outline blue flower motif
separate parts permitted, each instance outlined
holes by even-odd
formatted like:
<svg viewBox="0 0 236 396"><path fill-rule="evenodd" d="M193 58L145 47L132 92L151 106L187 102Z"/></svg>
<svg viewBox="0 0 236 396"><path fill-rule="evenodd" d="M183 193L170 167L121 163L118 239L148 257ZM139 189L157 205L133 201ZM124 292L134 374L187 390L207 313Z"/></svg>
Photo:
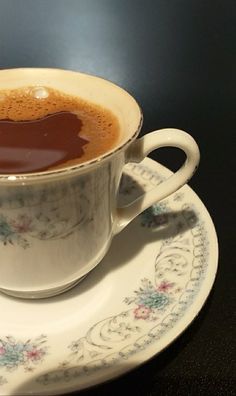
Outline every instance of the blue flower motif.
<svg viewBox="0 0 236 396"><path fill-rule="evenodd" d="M169 282L165 280L161 282L158 286L154 286L150 280L145 278L141 280L141 287L134 292L134 297L125 297L125 303L129 304L129 305L133 303L137 306L134 310L134 315L136 319L149 319L152 313L156 314L161 311L165 309L167 306L173 302L173 298L169 291L174 285L174 283Z"/></svg>
<svg viewBox="0 0 236 396"><path fill-rule="evenodd" d="M156 292L154 292L154 293L146 295L145 294L140 296L139 303L141 305L143 305L153 309L162 309L166 307L170 302L170 298L167 294Z"/></svg>
<svg viewBox="0 0 236 396"><path fill-rule="evenodd" d="M46 353L46 348L41 346L46 342L46 336L41 336L33 343L29 340L25 343L18 341L18 342L12 337L7 337L4 339L0 339L0 367L5 367L10 370L15 369L22 364L25 368L29 368L31 363L35 364L41 361Z"/></svg>
<svg viewBox="0 0 236 396"><path fill-rule="evenodd" d="M0 356L0 366L14 367L18 365L23 363L25 359L24 354L24 348L22 344L16 344L4 343L4 346L1 348L2 352Z"/></svg>
<svg viewBox="0 0 236 396"><path fill-rule="evenodd" d="M0 240L4 242L5 244L13 235L14 237L14 233L11 227L4 217L1 214L0 216Z"/></svg>

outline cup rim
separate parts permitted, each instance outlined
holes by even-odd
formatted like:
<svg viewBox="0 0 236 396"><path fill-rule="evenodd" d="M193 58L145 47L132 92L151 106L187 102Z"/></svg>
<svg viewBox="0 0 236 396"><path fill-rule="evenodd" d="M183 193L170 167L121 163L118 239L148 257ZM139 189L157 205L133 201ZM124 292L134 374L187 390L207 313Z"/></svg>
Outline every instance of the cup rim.
<svg viewBox="0 0 236 396"><path fill-rule="evenodd" d="M95 78L109 84L114 87L119 89L124 94L134 101L137 106L139 113L139 122L133 134L126 141L107 152L93 159L74 165L66 166L45 171L33 172L10 174L0 174L0 183L8 185L22 184L35 183L48 180L62 178L66 176L76 176L76 175L87 171L99 164L103 163L130 145L133 140L137 137L141 129L143 122L143 114L140 106L134 97L126 90L108 79L106 79L96 75L69 69L51 68L39 68L30 67L26 68L13 68L0 70L0 72L21 71L35 70L36 71L57 71L69 73L73 73Z"/></svg>

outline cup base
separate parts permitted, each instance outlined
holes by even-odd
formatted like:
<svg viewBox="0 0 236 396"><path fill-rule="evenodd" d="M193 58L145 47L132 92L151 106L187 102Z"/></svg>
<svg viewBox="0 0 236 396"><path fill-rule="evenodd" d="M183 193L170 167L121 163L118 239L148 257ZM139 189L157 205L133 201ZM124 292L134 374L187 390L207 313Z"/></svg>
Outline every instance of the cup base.
<svg viewBox="0 0 236 396"><path fill-rule="evenodd" d="M69 290L75 286L83 280L87 275L88 274L84 275L78 279L68 284L64 285L60 287L50 289L35 291L25 291L11 290L3 288L0 288L0 292L10 296L19 298L24 299L42 299L52 297L60 294Z"/></svg>

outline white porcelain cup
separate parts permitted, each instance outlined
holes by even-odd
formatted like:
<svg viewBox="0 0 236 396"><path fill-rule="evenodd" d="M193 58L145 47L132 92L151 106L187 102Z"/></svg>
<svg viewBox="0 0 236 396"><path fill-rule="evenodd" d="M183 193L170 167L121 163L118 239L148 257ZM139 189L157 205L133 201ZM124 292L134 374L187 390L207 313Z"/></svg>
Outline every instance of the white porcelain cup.
<svg viewBox="0 0 236 396"><path fill-rule="evenodd" d="M0 290L13 296L27 298L40 298L52 296L67 290L77 283L100 262L108 250L113 236L121 231L131 220L148 207L166 197L181 187L190 179L197 167L199 160L199 149L193 138L185 132L175 129L164 129L150 133L136 140L142 124L142 114L140 108L134 98L121 88L106 80L77 72L54 69L29 69L0 70L0 89L10 89L30 86L51 87L69 94L75 95L102 106L112 111L118 118L121 130L121 136L118 144L110 151L99 157L85 163L61 169L28 174L0 175ZM163 146L170 146L182 149L186 154L186 161L178 171L167 180L126 207L117 207L117 194L124 165L129 162L139 162L152 151Z"/></svg>

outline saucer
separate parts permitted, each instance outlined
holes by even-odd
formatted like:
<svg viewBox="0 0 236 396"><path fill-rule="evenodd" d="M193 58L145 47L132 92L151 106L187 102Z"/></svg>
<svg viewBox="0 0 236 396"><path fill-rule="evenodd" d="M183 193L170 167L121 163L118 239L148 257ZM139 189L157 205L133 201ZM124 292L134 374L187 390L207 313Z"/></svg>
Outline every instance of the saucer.
<svg viewBox="0 0 236 396"><path fill-rule="evenodd" d="M145 211L114 239L108 253L101 263L79 284L69 291L55 297L42 300L22 300L0 294L1 327L0 332L0 394L9 395L56 395L82 389L114 378L145 362L164 349L182 333L200 311L212 287L216 275L218 255L217 239L213 223L205 207L198 197L187 185L176 193ZM140 164L130 164L125 167L120 189L120 205L127 204L136 197L160 184L172 172L150 159L146 159Z"/></svg>

